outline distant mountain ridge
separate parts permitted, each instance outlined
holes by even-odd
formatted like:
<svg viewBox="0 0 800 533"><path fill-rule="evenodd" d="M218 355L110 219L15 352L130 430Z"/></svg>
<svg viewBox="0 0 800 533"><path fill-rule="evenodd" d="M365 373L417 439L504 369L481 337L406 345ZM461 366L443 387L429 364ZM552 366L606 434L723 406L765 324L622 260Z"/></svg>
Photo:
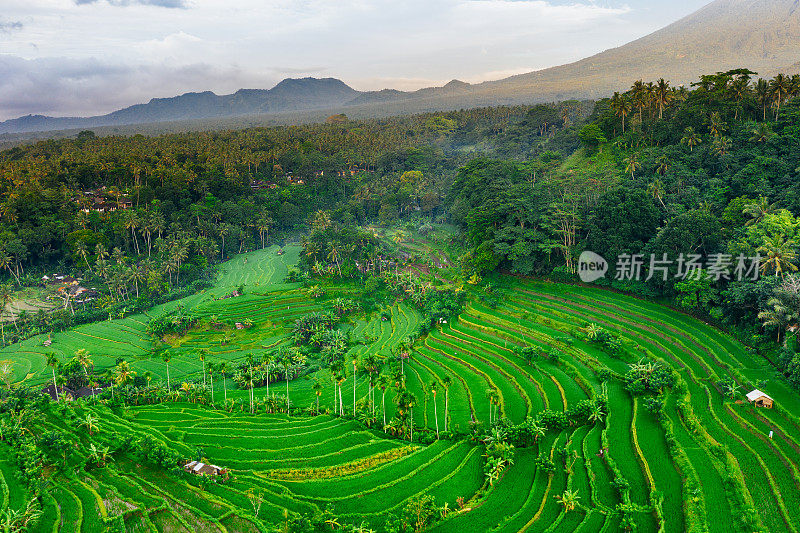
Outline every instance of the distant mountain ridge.
<svg viewBox="0 0 800 533"><path fill-rule="evenodd" d="M271 89L241 89L234 93L226 95L217 95L210 91L192 92L170 98L154 98L145 104L138 104L104 115L92 117L48 117L40 115L30 115L0 123L0 133L9 133L95 127L197 119L208 119L246 115L259 115L292 111L322 109L343 105L357 97L360 93L339 80L332 78L303 78L299 79L285 79Z"/></svg>
<svg viewBox="0 0 800 533"><path fill-rule="evenodd" d="M573 99L590 99L609 96L612 92L627 89L636 79L653 80L663 77L674 85L687 84L697 80L700 75L745 66L767 78L778 72L797 73L800 69L800 0L716 0L690 15L660 30L627 44L572 63L495 81L472 84L454 80L443 86L410 91L388 90L361 92L334 78L286 79L271 89L242 89L230 95L217 95L211 92L188 93L170 98L159 98L100 116L84 118L57 118L33 115L0 122L0 134L58 130L247 116L277 116L288 113L327 110L363 118L483 106L522 104Z"/></svg>

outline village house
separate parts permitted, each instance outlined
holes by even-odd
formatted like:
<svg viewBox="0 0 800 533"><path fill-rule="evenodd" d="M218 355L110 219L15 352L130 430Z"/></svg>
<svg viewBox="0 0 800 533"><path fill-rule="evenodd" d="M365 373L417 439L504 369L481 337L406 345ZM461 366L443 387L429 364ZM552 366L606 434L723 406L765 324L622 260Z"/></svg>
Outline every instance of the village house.
<svg viewBox="0 0 800 533"><path fill-rule="evenodd" d="M202 475L215 476L224 474L226 470L215 465L207 464L197 461L192 461L184 465L184 470L195 475Z"/></svg>
<svg viewBox="0 0 800 533"><path fill-rule="evenodd" d="M769 396L761 391L756 389L746 395L749 402L754 404L758 407L771 408L773 407L773 399Z"/></svg>

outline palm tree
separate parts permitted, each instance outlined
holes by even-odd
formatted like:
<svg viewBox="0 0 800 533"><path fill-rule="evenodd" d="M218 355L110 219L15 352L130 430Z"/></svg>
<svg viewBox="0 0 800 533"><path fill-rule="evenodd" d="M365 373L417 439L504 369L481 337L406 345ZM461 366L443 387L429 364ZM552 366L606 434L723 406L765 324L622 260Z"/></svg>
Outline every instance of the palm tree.
<svg viewBox="0 0 800 533"><path fill-rule="evenodd" d="M294 358L292 353L288 349L283 353L280 361L284 368L286 385L286 401L287 415L290 414L289 384L290 372L294 362Z"/></svg>
<svg viewBox="0 0 800 533"><path fill-rule="evenodd" d="M664 185L660 179L656 179L648 185L648 193L655 199L659 201L662 207L666 209L665 205L663 201L664 191Z"/></svg>
<svg viewBox="0 0 800 533"><path fill-rule="evenodd" d="M82 421L81 419L80 427L86 428L90 436L96 431L99 431L99 427L97 422L97 418L90 413L88 413Z"/></svg>
<svg viewBox="0 0 800 533"><path fill-rule="evenodd" d="M729 154L732 145L731 140L727 137L716 137L713 142L713 147L715 152L719 157L723 157Z"/></svg>
<svg viewBox="0 0 800 533"><path fill-rule="evenodd" d="M695 129L690 126L683 130L683 136L681 139L681 144L684 144L689 147L690 153L694 148L694 147L703 142L703 139L693 130Z"/></svg>
<svg viewBox="0 0 800 533"><path fill-rule="evenodd" d="M328 260L332 261L336 264L339 275L341 276L341 270L339 261L341 256L339 250L336 246L332 241L329 245L330 249L328 256L327 255Z"/></svg>
<svg viewBox="0 0 800 533"><path fill-rule="evenodd" d="M769 139L775 135L769 125L769 124L763 122L758 124L757 128L752 131L753 134L750 139L751 142L766 143Z"/></svg>
<svg viewBox="0 0 800 533"><path fill-rule="evenodd" d="M433 396L434 404L434 408L435 420L437 439L439 438L438 412L436 399L437 395L437 390L438 384L436 381L432 381L430 385L430 390Z"/></svg>
<svg viewBox="0 0 800 533"><path fill-rule="evenodd" d="M262 355L261 363L266 366L266 381L265 379L266 387L266 395L269 397L270 394L269 389L271 373L271 368L274 361L274 356L270 353L266 353L263 357Z"/></svg>
<svg viewBox="0 0 800 533"><path fill-rule="evenodd" d="M580 498L578 495L577 491L570 490L566 490L560 495L556 496L556 499L563 505L565 513L574 510Z"/></svg>
<svg viewBox="0 0 800 533"><path fill-rule="evenodd" d="M762 121L766 121L766 113L771 101L771 93L769 83L764 79L759 79L755 85L754 91L758 102L762 107L763 114Z"/></svg>
<svg viewBox="0 0 800 533"><path fill-rule="evenodd" d="M0 305L2 305L2 308L0 312L0 332L2 336L3 345L5 345L4 326L4 322L1 318L6 314L9 305L13 299L14 291L10 284L4 282L0 287Z"/></svg>
<svg viewBox="0 0 800 533"><path fill-rule="evenodd" d="M641 164L637 154L632 154L624 160L625 166L626 164L625 172L630 174L632 179L635 179L635 172L641 168Z"/></svg>
<svg viewBox="0 0 800 533"><path fill-rule="evenodd" d="M211 396L211 401L212 405L215 405L214 396L213 374L217 369L216 365L212 362L208 362L207 369L209 376L210 380Z"/></svg>
<svg viewBox="0 0 800 533"><path fill-rule="evenodd" d="M170 375L170 368L169 363L172 357L172 355L169 351L165 351L162 355L162 359L166 365L167 377L168 384L167 385L168 390L171 390Z"/></svg>
<svg viewBox="0 0 800 533"><path fill-rule="evenodd" d="M129 363L123 360L116 367L115 376L115 380L119 386L125 386L131 382L136 377L137 373L131 369Z"/></svg>
<svg viewBox="0 0 800 533"><path fill-rule="evenodd" d="M206 349L201 349L198 353L199 359L201 360L202 366L203 383L204 389L206 386L206 363L205 365L206 357L208 350Z"/></svg>
<svg viewBox="0 0 800 533"><path fill-rule="evenodd" d="M356 395L357 373L357 362L358 364L357 358L353 358L352 362L353 366L353 416L356 417Z"/></svg>
<svg viewBox="0 0 800 533"><path fill-rule="evenodd" d="M54 352L48 352L46 355L46 364L50 367L52 371L54 391L55 391L56 402L60 401L58 391L58 385L56 379L56 368L59 363L57 356Z"/></svg>
<svg viewBox="0 0 800 533"><path fill-rule="evenodd" d="M633 85L631 89L633 100L635 104L639 109L640 120L643 120L643 110L646 105L647 107L647 89L645 85L641 79L636 81Z"/></svg>
<svg viewBox="0 0 800 533"><path fill-rule="evenodd" d="M319 409L319 403L323 388L322 384L316 379L313 385L312 384L312 389L315 393L316 397L316 413L318 416L320 412Z"/></svg>
<svg viewBox="0 0 800 533"><path fill-rule="evenodd" d="M499 396L496 389L491 388L486 390L486 396L489 403L490 410L489 413L489 423L491 426L494 422L494 414L495 406L499 400Z"/></svg>
<svg viewBox="0 0 800 533"><path fill-rule="evenodd" d="M77 255L83 259L87 266L87 267L91 273L92 269L88 261L88 249L84 241L78 241L76 245L76 251Z"/></svg>
<svg viewBox="0 0 800 533"><path fill-rule="evenodd" d="M586 328L586 332L588 339L593 340L597 340L603 330L600 326L595 323L590 323Z"/></svg>
<svg viewBox="0 0 800 533"><path fill-rule="evenodd" d="M265 213L258 218L257 224L257 230L258 230L263 250L265 247L265 234L267 234L267 241L268 239L268 234L270 227L274 224L274 220Z"/></svg>
<svg viewBox="0 0 800 533"><path fill-rule="evenodd" d="M766 260L761 266L762 271L774 270L776 276L783 276L784 271L797 271L798 267L794 263L798 257L795 251L795 242L791 239L785 240L783 236L779 236L765 237L764 243L757 251L766 255Z"/></svg>
<svg viewBox="0 0 800 533"><path fill-rule="evenodd" d="M791 91L792 84L790 78L779 72L769 83L769 92L776 105L776 115L775 120L778 121L781 105L783 101Z"/></svg>
<svg viewBox="0 0 800 533"><path fill-rule="evenodd" d="M709 121L709 133L713 136L718 138L722 136L725 132L727 127L726 123L723 121L719 112L715 112L710 115Z"/></svg>
<svg viewBox="0 0 800 533"><path fill-rule="evenodd" d="M222 375L223 379L224 401L227 404L227 395L226 376L229 371L228 363L224 362L220 362L217 366L217 370L220 375Z"/></svg>
<svg viewBox="0 0 800 533"><path fill-rule="evenodd" d="M250 411L252 415L254 412L254 388L255 384L254 377L251 366L249 370L243 374L243 379L245 387L249 391L249 395Z"/></svg>
<svg viewBox="0 0 800 533"><path fill-rule="evenodd" d="M659 119L663 119L663 109L671 103L674 97L673 93L670 89L668 82L661 78L656 82L654 94L656 104L658 105L659 111Z"/></svg>
<svg viewBox="0 0 800 533"><path fill-rule="evenodd" d="M88 378L88 368L92 363L88 350L84 349L79 349L76 353L73 359L77 364L83 368L85 376Z"/></svg>
<svg viewBox="0 0 800 533"><path fill-rule="evenodd" d="M783 331L792 323L800 318L797 311L791 309L781 300L777 298L772 298L767 303L768 309L759 312L758 319L762 321L762 324L764 328L773 327L777 328L777 342L780 343L781 335Z"/></svg>
<svg viewBox="0 0 800 533"><path fill-rule="evenodd" d="M752 218L745 224L748 226L759 224L768 215L776 212L777 208L777 203L770 204L767 197L761 196L757 202L745 205L743 213L748 215Z"/></svg>
<svg viewBox="0 0 800 533"><path fill-rule="evenodd" d="M588 417L589 421L593 423L601 422L604 416L603 412L599 404L595 402L592 405L590 413Z"/></svg>
<svg viewBox="0 0 800 533"><path fill-rule="evenodd" d="M620 117L622 122L622 133L625 133L625 120L627 115L631 113L633 107L631 101L626 95L622 95L618 92L615 92L611 99L611 108L617 117Z"/></svg>
<svg viewBox="0 0 800 533"><path fill-rule="evenodd" d="M386 391L389 385L389 378L385 375L381 374L378 378L376 386L381 389L382 393L382 404L383 422L384 432L386 432L386 420L385 397Z"/></svg>

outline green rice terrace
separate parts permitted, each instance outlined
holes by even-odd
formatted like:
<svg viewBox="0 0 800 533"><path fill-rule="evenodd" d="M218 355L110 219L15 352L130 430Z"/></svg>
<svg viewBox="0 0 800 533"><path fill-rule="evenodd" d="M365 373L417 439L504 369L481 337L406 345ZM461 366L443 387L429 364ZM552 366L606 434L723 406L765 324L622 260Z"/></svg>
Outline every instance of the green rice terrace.
<svg viewBox="0 0 800 533"><path fill-rule="evenodd" d="M404 272L388 272L389 285L406 287L387 301L375 303L369 296L382 290L356 282L297 278L291 271L301 252L298 245L246 253L224 264L215 287L138 315L85 325L47 337L34 337L4 349L0 356L20 394L4 403L0 429L0 515L6 531L79 532L113 531L222 532L296 531L579 532L797 532L800 528L800 409L797 394L769 363L717 329L667 307L600 289L505 277L494 278L491 284L457 286L432 275L426 291L442 290L461 302L457 314L433 320ZM774 402L773 408L756 407L744 394L758 388ZM83 396L69 383L83 376L91 387Z"/></svg>

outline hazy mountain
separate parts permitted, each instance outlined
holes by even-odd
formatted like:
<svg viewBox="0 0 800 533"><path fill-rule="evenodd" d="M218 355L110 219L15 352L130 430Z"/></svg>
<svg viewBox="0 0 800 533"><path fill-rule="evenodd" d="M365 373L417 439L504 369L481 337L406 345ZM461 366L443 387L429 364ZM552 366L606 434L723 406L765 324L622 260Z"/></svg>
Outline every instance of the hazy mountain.
<svg viewBox="0 0 800 533"><path fill-rule="evenodd" d="M235 93L227 95L217 95L211 91L189 93L169 98L153 98L148 103L134 105L105 115L85 118L73 117L59 118L31 115L10 120L0 123L0 133L10 133L96 127L198 119L205 119L331 108L342 105L352 100L360 94L340 80L329 78L324 79L304 78L284 80L271 89L241 89Z"/></svg>
<svg viewBox="0 0 800 533"><path fill-rule="evenodd" d="M627 89L636 79L653 80L663 77L676 85L697 81L699 75L743 67L750 68L766 78L780 71L797 73L800 65L800 0L716 0L692 14L658 31L632 42L573 63L489 82L424 94L404 93L396 99L426 98L425 107L451 108L472 105L485 105L493 99L499 103L514 103L561 100L572 98L595 98L608 96L614 91Z"/></svg>
<svg viewBox="0 0 800 533"><path fill-rule="evenodd" d="M233 94L220 96L211 92L189 93L177 97L156 99L102 116L85 118L54 118L32 115L0 123L0 134L164 122L228 120L232 117L252 117L266 123L294 114L323 110L360 118L481 106L606 97L614 91L627 89L636 79L653 80L663 77L675 85L697 81L698 75L747 66L766 78L780 71L797 74L800 68L800 0L716 0L698 11L658 31L632 42L573 63L495 81L472 84L454 80L442 87L433 87L408 92L390 89L360 93L338 79L286 79L270 90L242 89Z"/></svg>

